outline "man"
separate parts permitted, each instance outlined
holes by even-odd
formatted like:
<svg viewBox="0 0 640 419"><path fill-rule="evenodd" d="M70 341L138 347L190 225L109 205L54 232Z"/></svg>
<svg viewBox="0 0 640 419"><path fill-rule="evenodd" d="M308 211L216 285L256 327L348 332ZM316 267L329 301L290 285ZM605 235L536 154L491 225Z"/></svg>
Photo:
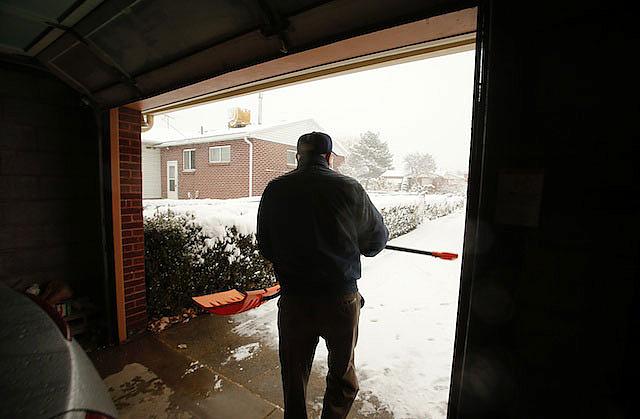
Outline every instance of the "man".
<svg viewBox="0 0 640 419"><path fill-rule="evenodd" d="M381 215L372 203L361 185L355 180L332 171L332 141L329 135L319 132L313 132L300 136L297 147L298 168L270 182L263 193L258 214L257 241L263 256L272 262L281 288L281 295L278 305L279 348L285 407L285 418L306 419L306 388L316 347L320 336L324 338L329 352L327 384L323 405L322 418L346 418L358 391L358 385L354 365L354 349L357 341L359 313L364 301L357 288L357 280L361 275L360 255L375 256L383 249L388 239L388 232Z"/></svg>

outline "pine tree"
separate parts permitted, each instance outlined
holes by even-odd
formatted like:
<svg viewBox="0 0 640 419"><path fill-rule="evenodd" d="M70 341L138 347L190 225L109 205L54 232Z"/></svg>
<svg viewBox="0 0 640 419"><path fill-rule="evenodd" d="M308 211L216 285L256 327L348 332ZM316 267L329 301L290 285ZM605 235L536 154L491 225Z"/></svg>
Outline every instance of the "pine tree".
<svg viewBox="0 0 640 419"><path fill-rule="evenodd" d="M386 171L393 168L393 157L388 148L387 143L381 140L378 133L368 131L360 135L360 139L351 146L346 166L344 172L354 177L364 183L365 188L367 188L370 180L378 178Z"/></svg>

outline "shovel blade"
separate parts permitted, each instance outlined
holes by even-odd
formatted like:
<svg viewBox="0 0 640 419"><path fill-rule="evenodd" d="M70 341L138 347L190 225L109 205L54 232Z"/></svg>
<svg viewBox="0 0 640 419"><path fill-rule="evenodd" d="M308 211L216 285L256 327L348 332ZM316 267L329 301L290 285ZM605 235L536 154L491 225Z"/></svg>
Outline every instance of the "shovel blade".
<svg viewBox="0 0 640 419"><path fill-rule="evenodd" d="M212 314L221 315L231 315L241 313L249 310L258 307L270 299L277 297L280 290L280 285L275 286L265 289L242 292L235 289L196 297L191 297L195 304Z"/></svg>

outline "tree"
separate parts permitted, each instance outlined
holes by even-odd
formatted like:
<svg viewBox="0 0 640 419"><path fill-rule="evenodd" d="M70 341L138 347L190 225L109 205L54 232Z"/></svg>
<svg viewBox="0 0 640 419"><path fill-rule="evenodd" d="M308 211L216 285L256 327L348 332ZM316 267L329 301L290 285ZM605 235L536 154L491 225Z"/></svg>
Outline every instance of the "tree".
<svg viewBox="0 0 640 419"><path fill-rule="evenodd" d="M430 175L436 172L436 164L434 159L429 153L423 153L415 152L405 156L404 161L406 169L412 177L416 177L422 175Z"/></svg>
<svg viewBox="0 0 640 419"><path fill-rule="evenodd" d="M408 188L414 190L412 189L421 185L418 179L419 176L424 175L431 175L435 173L436 165L434 158L429 153L423 153L415 152L404 156L405 169L409 172L409 177Z"/></svg>
<svg viewBox="0 0 640 419"><path fill-rule="evenodd" d="M380 177L383 173L392 168L393 157L388 148L387 143L381 140L378 133L368 131L360 135L360 139L350 147L350 153L345 164L344 172L354 177L364 183L365 188L367 188L370 180Z"/></svg>

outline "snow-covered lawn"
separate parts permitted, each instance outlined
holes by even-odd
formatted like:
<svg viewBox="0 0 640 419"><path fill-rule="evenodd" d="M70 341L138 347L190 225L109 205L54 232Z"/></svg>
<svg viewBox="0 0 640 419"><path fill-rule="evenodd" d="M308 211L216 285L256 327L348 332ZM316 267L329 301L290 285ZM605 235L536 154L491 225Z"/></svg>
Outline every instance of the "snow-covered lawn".
<svg viewBox="0 0 640 419"><path fill-rule="evenodd" d="M374 404L366 403L369 398L374 399L397 418L441 418L446 416L454 338L460 270L460 260L445 261L425 256L385 250L374 258L362 258L363 268L359 288L366 301L361 313L359 341L356 351L356 364L361 390L358 397L365 401L361 414L375 416ZM178 213L191 213L211 238L223 236L226 227L235 226L241 234L254 233L259 197L229 200L148 200L144 202L145 216L151 216L157 210L171 209ZM395 239L390 244L428 250L450 251L461 254L464 224L464 211L459 211L437 219L424 221L417 229ZM255 337L259 342L232 355L238 359L248 357L263 344L277 349L277 305L273 300L258 309L234 317L235 333ZM419 203L445 208L450 204L459 205L461 198L447 195L431 195L370 193L372 201L380 209L401 205ZM326 348L320 343L313 366L323 374L326 370Z"/></svg>
<svg viewBox="0 0 640 419"><path fill-rule="evenodd" d="M359 397L365 400L373 396L397 418L442 418L446 416L455 329L461 260L445 261L428 257L385 250L374 258L363 258L363 270L359 288L366 301L361 313L359 341L356 350L356 365L361 389ZM464 211L423 223L418 229L396 239L391 244L428 250L440 250L461 253L464 225ZM265 344L277 347L277 306L273 301L264 306L237 317L235 331L241 335L257 337ZM326 372L326 348L320 343L313 367Z"/></svg>

